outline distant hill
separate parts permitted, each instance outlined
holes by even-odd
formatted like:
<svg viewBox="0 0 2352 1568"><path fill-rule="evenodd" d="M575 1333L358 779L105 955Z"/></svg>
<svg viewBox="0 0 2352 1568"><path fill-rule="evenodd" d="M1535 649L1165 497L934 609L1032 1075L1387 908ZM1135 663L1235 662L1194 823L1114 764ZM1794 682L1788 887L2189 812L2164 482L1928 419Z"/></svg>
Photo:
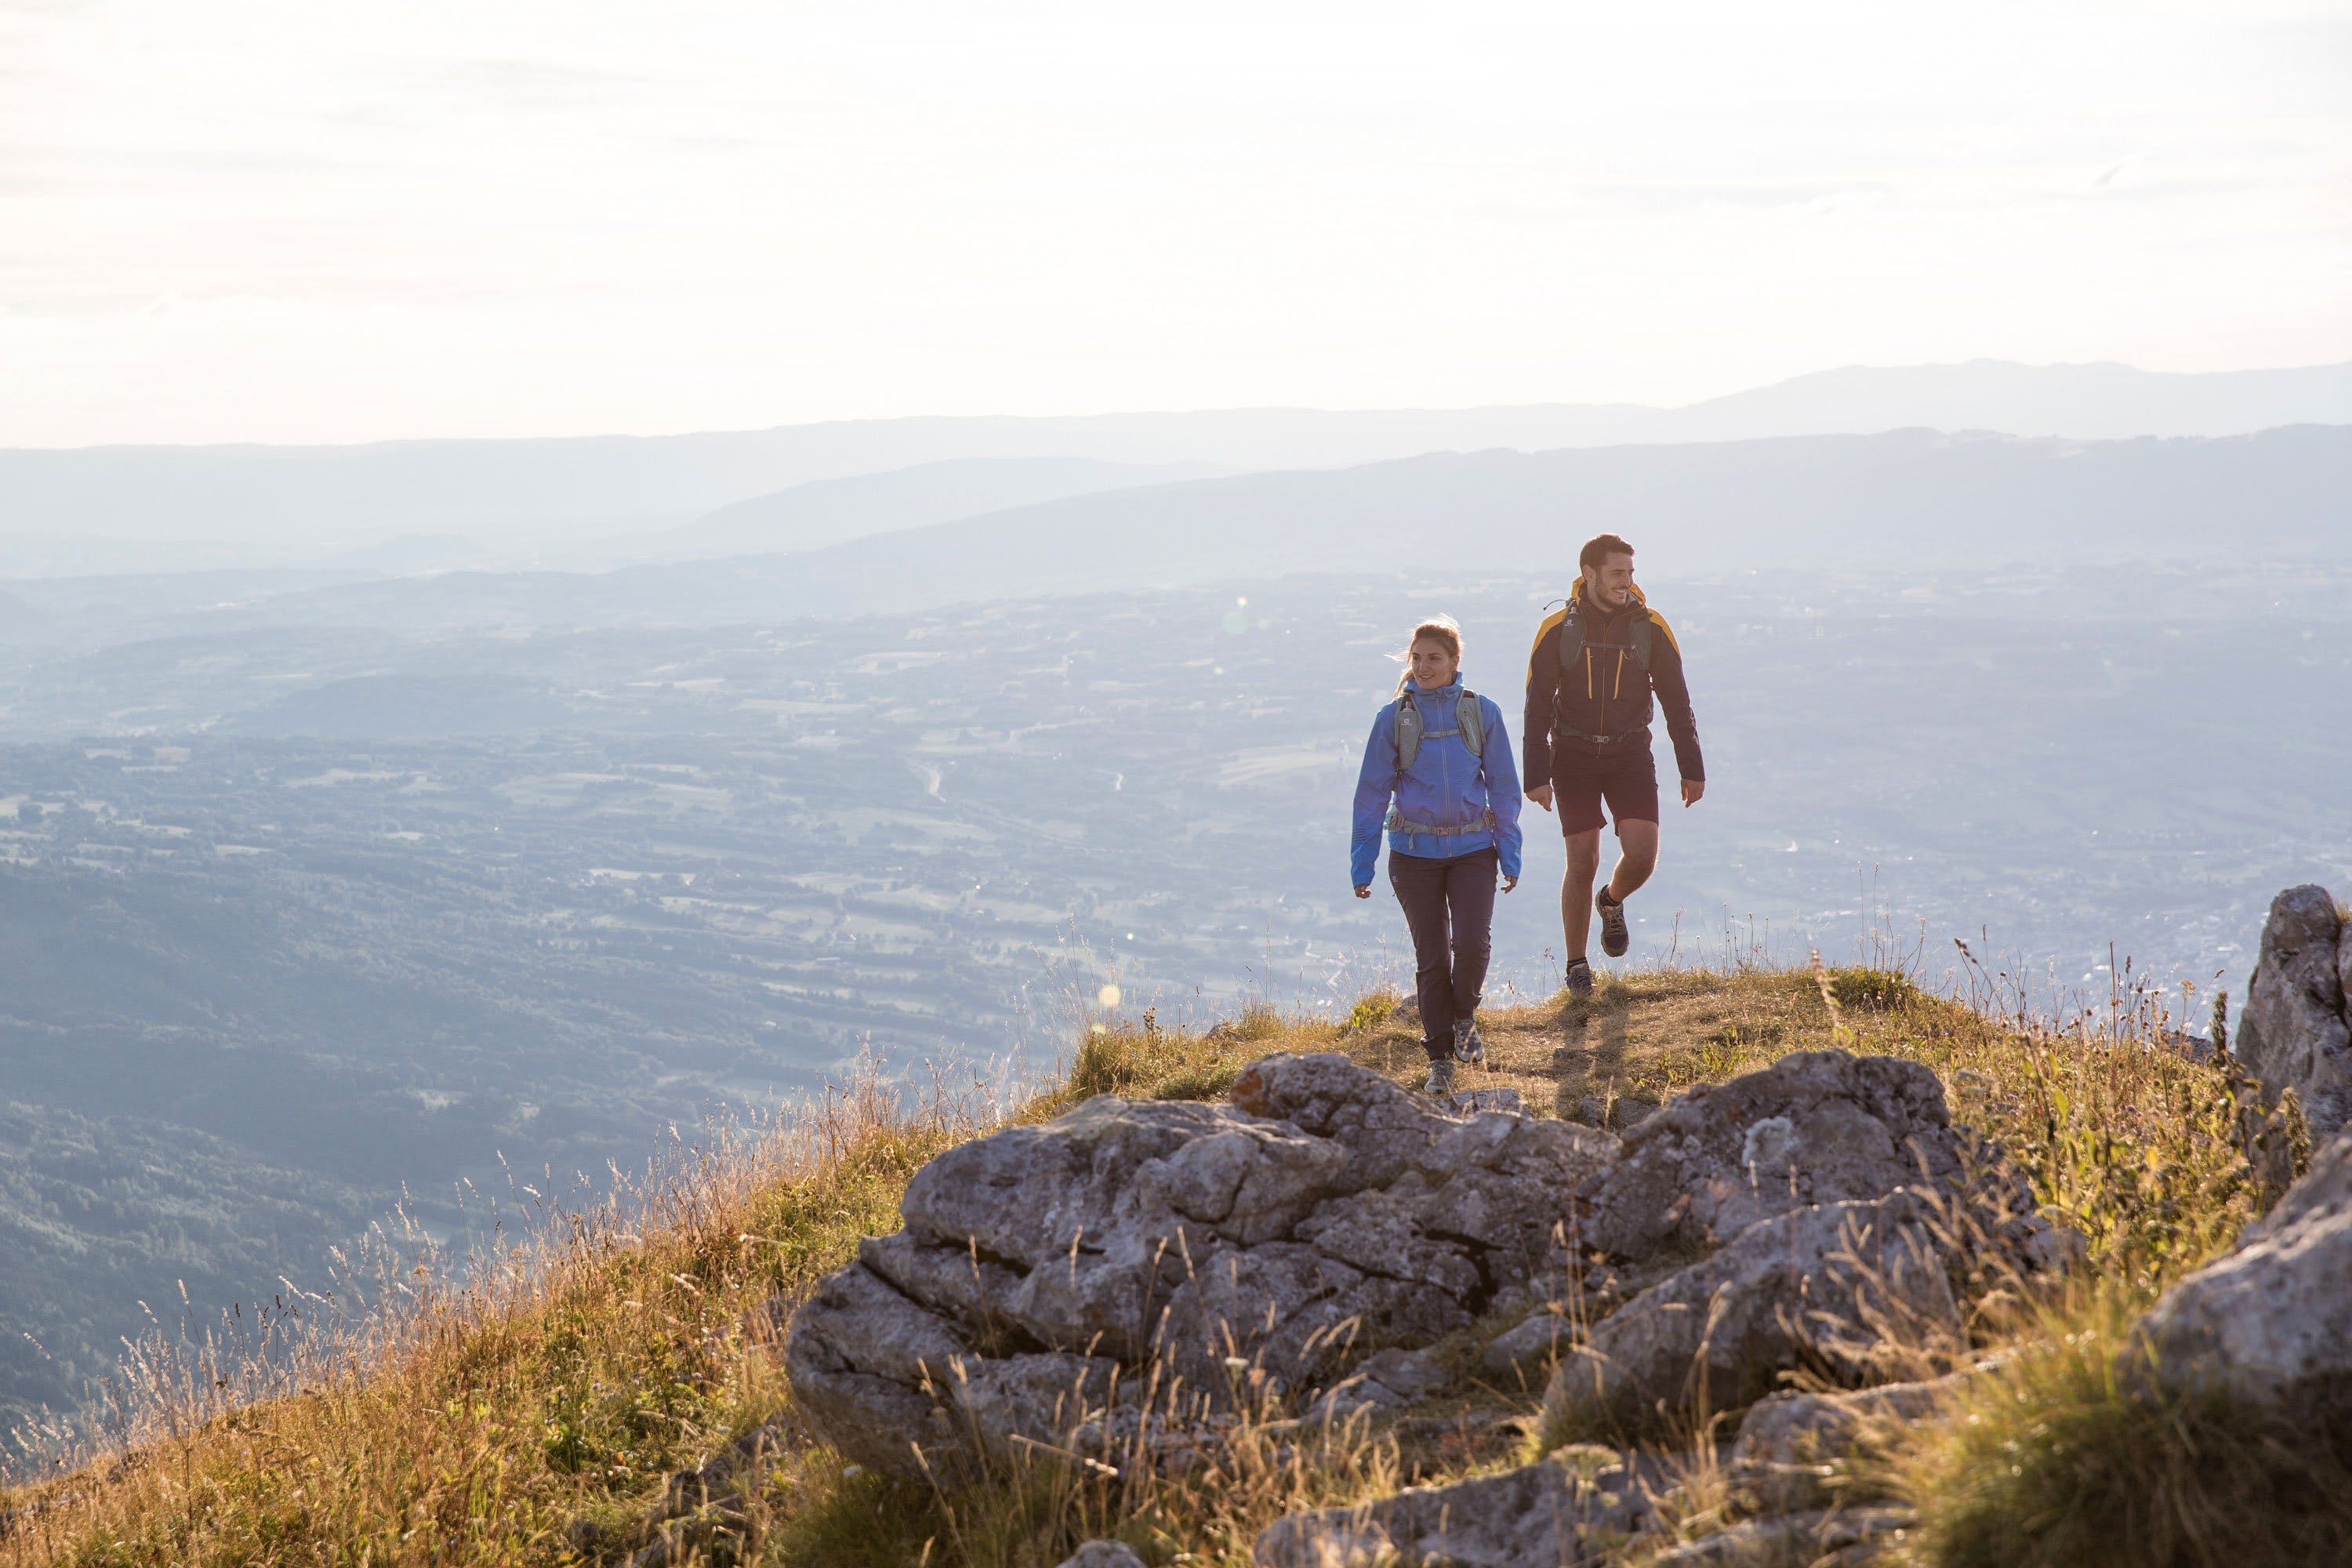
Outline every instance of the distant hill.
<svg viewBox="0 0 2352 1568"><path fill-rule="evenodd" d="M32 632L37 626L47 621L48 617L21 599L0 592L0 643L16 640L16 637Z"/></svg>
<svg viewBox="0 0 2352 1568"><path fill-rule="evenodd" d="M2096 443L1907 432L1692 446L1434 455L1340 470L1254 474L1076 497L806 552L583 574L463 572L429 578L355 582L268 597L205 616L207 629L296 625L430 627L582 624L705 624L915 608L1003 597L1252 581L1297 574L1412 571L1463 581L1517 572L1565 589L1580 540L1606 527L1630 534L1653 578L1796 565L1877 569L2202 559L2352 559L2352 427L2305 426L2240 437ZM138 636L180 627L164 619Z"/></svg>
<svg viewBox="0 0 2352 1568"><path fill-rule="evenodd" d="M2352 363L2287 369L2202 374L2151 373L2116 363L2032 365L1980 359L1959 364L1890 368L1850 367L1811 374L1661 414L1640 438L1688 442L1834 433L1871 433L1907 427L2109 440L2146 437L2225 437L2297 424L2352 424Z"/></svg>
<svg viewBox="0 0 2352 1568"><path fill-rule="evenodd" d="M731 505L656 538L626 542L670 554L737 554L812 549L872 534L1086 494L1209 477L1221 470L1202 463L1136 465L1080 457L947 459L871 475L813 481Z"/></svg>
<svg viewBox="0 0 2352 1568"><path fill-rule="evenodd" d="M1514 450L1880 431L1909 426L2096 438L2145 435L2222 437L2292 423L2352 423L2352 364L2185 376L2116 365L2040 366L1977 362L1966 364L1832 371L1674 410L1622 405L1351 411L1267 408L1068 417L916 418L801 425L755 432L527 440L417 441L308 448L247 446L0 450L0 535L59 534L140 539L266 542L325 552L407 534L462 534L478 542L577 541L597 534L672 528L735 503L807 483L953 460L1054 457L1124 464L1201 463L1234 469L1345 467L1439 451Z"/></svg>

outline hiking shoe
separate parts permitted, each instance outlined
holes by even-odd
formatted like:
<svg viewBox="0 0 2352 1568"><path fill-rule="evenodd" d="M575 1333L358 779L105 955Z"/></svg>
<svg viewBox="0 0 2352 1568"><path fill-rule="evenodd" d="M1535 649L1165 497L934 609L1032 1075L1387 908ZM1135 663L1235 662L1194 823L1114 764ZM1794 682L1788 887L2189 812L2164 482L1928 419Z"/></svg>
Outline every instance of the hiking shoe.
<svg viewBox="0 0 2352 1568"><path fill-rule="evenodd" d="M1485 1060L1484 1044L1474 1019L1461 1019L1454 1024L1453 1055L1455 1061L1465 1064L1484 1066Z"/></svg>
<svg viewBox="0 0 2352 1568"><path fill-rule="evenodd" d="M1593 990L1594 983L1589 962L1583 958L1578 958L1568 965L1565 977L1567 989L1573 997L1580 999L1589 997Z"/></svg>
<svg viewBox="0 0 2352 1568"><path fill-rule="evenodd" d="M1621 957L1627 952L1630 939L1628 928L1624 916L1622 900L1610 901L1604 887L1595 892L1595 907L1601 919L1601 943L1605 956Z"/></svg>
<svg viewBox="0 0 2352 1568"><path fill-rule="evenodd" d="M1454 1061L1450 1058L1440 1058L1433 1061L1423 1091L1433 1096L1443 1097L1450 1094L1453 1090L1455 1068Z"/></svg>

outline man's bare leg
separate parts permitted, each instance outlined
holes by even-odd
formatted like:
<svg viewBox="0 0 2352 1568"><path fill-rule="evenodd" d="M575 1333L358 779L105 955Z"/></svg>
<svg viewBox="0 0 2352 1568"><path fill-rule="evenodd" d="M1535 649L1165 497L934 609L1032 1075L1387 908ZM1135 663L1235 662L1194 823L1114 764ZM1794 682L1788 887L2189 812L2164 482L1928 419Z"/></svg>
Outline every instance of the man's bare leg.
<svg viewBox="0 0 2352 1568"><path fill-rule="evenodd" d="M1596 828L1566 837L1566 867L1561 886L1560 902L1565 948L1564 962L1570 963L1585 957L1593 908L1593 889L1598 871L1600 830ZM1654 850L1655 828L1652 827Z"/></svg>
<svg viewBox="0 0 2352 1568"><path fill-rule="evenodd" d="M1612 902L1621 902L1647 881L1656 867L1661 829L1656 822L1633 819L1621 821L1615 826L1621 847L1620 859L1613 869L1606 890ZM1590 915L1591 871L1587 871L1585 910ZM1597 866L1597 833L1594 847ZM1570 864L1575 862L1571 850Z"/></svg>

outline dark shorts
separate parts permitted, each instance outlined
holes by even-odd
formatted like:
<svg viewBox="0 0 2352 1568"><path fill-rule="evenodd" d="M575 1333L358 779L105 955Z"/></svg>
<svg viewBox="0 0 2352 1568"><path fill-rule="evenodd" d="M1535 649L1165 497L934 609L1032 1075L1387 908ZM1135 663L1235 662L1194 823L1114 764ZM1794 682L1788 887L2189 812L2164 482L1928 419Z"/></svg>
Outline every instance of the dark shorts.
<svg viewBox="0 0 2352 1568"><path fill-rule="evenodd" d="M1554 756L1554 803L1564 836L1597 831L1612 819L1621 824L1627 820L1660 821L1660 805L1654 757L1647 746L1627 747L1622 754L1603 758L1574 753Z"/></svg>

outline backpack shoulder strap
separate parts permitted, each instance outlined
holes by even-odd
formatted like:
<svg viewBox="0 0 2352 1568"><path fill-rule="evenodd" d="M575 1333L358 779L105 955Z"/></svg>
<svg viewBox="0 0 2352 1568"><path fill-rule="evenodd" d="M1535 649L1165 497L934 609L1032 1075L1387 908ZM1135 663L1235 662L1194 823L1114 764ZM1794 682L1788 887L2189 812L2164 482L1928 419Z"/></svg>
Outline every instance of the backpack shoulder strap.
<svg viewBox="0 0 2352 1568"><path fill-rule="evenodd" d="M1643 614L1632 622L1630 639L1635 663L1646 674L1653 667L1656 640L1660 628L1659 623L1645 608Z"/></svg>
<svg viewBox="0 0 2352 1568"><path fill-rule="evenodd" d="M1460 696L1457 706L1457 723L1463 742L1474 757L1483 761L1486 736L1480 700L1475 693L1465 687Z"/></svg>
<svg viewBox="0 0 2352 1568"><path fill-rule="evenodd" d="M1582 659L1585 639L1580 622L1580 604L1572 596L1567 604L1559 626L1558 659L1563 677L1578 668Z"/></svg>
<svg viewBox="0 0 2352 1568"><path fill-rule="evenodd" d="M1417 757L1423 731L1423 719L1409 694L1400 694L1396 700L1394 732L1399 771L1409 770Z"/></svg>

